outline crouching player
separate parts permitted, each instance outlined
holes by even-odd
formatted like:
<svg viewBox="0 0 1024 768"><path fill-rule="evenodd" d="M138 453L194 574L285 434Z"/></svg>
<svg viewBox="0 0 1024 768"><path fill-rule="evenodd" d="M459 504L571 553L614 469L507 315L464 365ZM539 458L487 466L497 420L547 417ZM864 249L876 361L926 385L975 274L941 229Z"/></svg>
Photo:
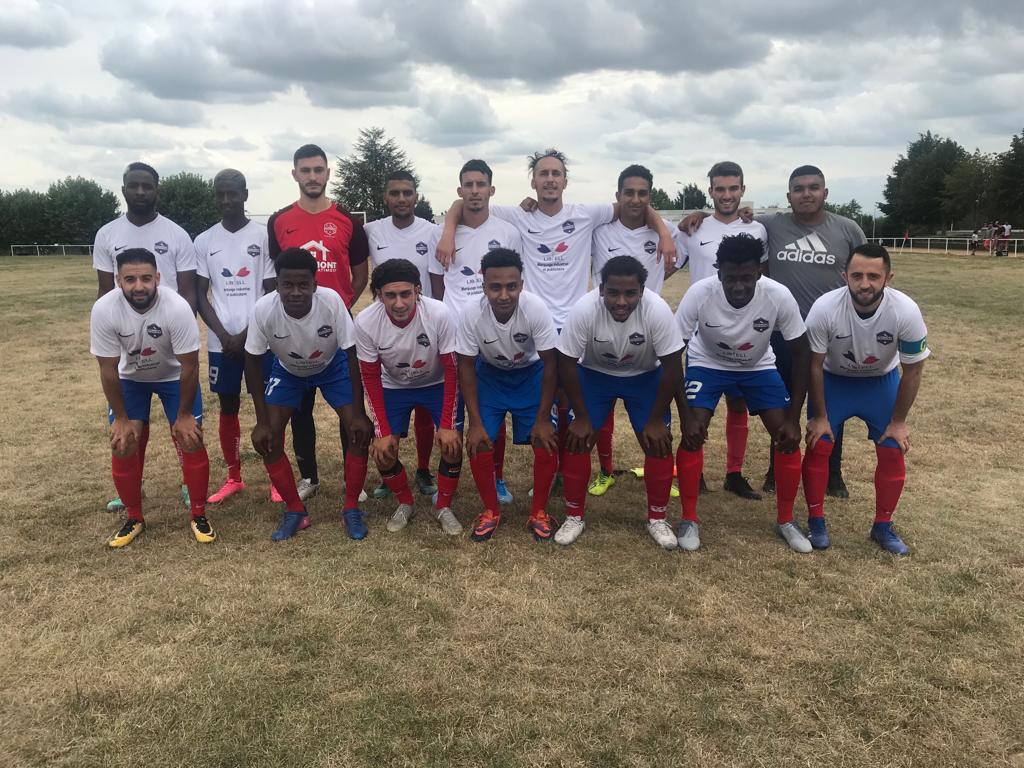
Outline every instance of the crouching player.
<svg viewBox="0 0 1024 768"><path fill-rule="evenodd" d="M281 252L274 261L277 277L277 292L262 296L254 306L245 343L245 374L247 387L252 396L257 423L251 435L254 447L263 459L271 482L287 505L278 527L271 536L275 542L288 539L311 524L304 504L300 498L291 464L284 452L284 431L288 422L309 391L318 389L337 414L351 441L345 463L345 498L342 516L347 534L354 539L363 539L368 533L358 501L365 477L371 426L363 407L363 391L356 360L354 324L341 297L334 290L316 285L317 260L307 250L292 247ZM276 356L264 389L263 356L269 350Z"/></svg>
<svg viewBox="0 0 1024 768"><path fill-rule="evenodd" d="M115 549L128 545L145 529L142 511L142 477L152 395L158 395L171 426L172 438L180 452L184 480L189 492L192 531L198 543L214 542L216 535L205 515L210 466L201 430L202 407L198 379L199 331L189 303L175 292L161 287L154 254L142 247L123 250L116 258L116 290L106 293L93 305L90 328L90 350L99 363L102 389L110 407L110 434L113 481L126 511L126 522L108 543Z"/></svg>
<svg viewBox="0 0 1024 768"><path fill-rule="evenodd" d="M678 533L679 548L693 552L701 546L696 509L703 463L703 447L712 416L723 394L744 399L751 415L759 415L775 444L777 532L795 552L810 553L812 545L793 522L793 507L800 481L799 418L806 391L809 354L807 336L797 302L787 288L759 273L764 244L757 238L745 233L722 237L717 253L718 275L699 280L685 293L675 316L687 345L684 396L677 397L682 425L682 437L677 457L683 516ZM788 392L775 367L770 341L773 329L780 332L790 347L793 361L792 392Z"/></svg>
<svg viewBox="0 0 1024 768"><path fill-rule="evenodd" d="M397 497L399 504L387 523L387 529L393 533L403 529L414 515L414 503L405 470L399 459L399 438L407 434L411 412L418 406L430 412L436 428L436 438L441 454L437 476L438 492L433 513L445 534L458 535L463 529L450 507L458 482L462 458L462 409L458 393L455 330L447 307L441 302L421 295L420 271L410 260L398 258L380 264L373 270L370 283L375 302L360 313L355 321L359 363L375 427L371 454L386 485Z"/></svg>
<svg viewBox="0 0 1024 768"><path fill-rule="evenodd" d="M919 307L909 296L888 286L893 277L889 252L881 245L867 244L854 248L843 275L847 285L824 294L814 303L806 319L811 351L807 453L803 466L804 490L809 512L809 539L814 548L823 549L830 545L823 509L833 434L848 418L859 417L868 425L869 438L876 443L877 464L874 477L876 510L870 538L891 554L906 555L908 548L892 529L891 518L900 497L905 479L904 454L909 450L910 440L906 420L919 388L925 359L929 356L926 327Z"/></svg>
<svg viewBox="0 0 1024 768"><path fill-rule="evenodd" d="M523 290L523 263L518 253L509 249L495 249L484 255L481 265L483 295L465 307L458 334L459 378L469 418L466 445L472 471L485 511L475 520L470 537L477 542L490 539L500 522L493 449L508 412L513 418L513 443L534 445L533 495L527 527L537 540L549 540L554 528L545 508L558 463L558 440L550 415L557 385L556 333L550 311L540 298Z"/></svg>
<svg viewBox="0 0 1024 768"><path fill-rule="evenodd" d="M600 431L618 399L622 399L639 443L645 454L644 479L647 491L648 534L665 549L675 549L677 539L665 519L673 472L668 409L682 379L681 351L684 345L670 308L660 296L644 289L648 271L632 256L618 256L605 263L600 272L600 288L587 293L569 312L566 324L558 340L560 380L566 391L575 415L566 435L566 454L563 467L567 516L554 538L559 545L571 545L584 530L584 507L591 470L591 452Z"/></svg>

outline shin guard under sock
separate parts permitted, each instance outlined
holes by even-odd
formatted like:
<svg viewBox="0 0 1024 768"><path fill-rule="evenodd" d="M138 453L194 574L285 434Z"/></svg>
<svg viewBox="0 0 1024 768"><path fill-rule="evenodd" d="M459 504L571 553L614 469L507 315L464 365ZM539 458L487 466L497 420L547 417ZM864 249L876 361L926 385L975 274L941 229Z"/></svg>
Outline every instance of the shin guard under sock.
<svg viewBox="0 0 1024 768"><path fill-rule="evenodd" d="M906 474L904 454L899 448L876 445L877 464L874 478L876 501L876 510L874 522L889 522L901 496L905 481Z"/></svg>
<svg viewBox="0 0 1024 768"><path fill-rule="evenodd" d="M775 477L776 485L777 521L779 525L792 522L793 518L793 509L797 492L799 488L801 475L801 454L798 448L791 453L783 453L776 448L774 454Z"/></svg>
<svg viewBox="0 0 1024 768"><path fill-rule="evenodd" d="M648 520L665 519L667 506L671 487L673 460L671 456L661 457L646 456L644 464L644 483L646 487L648 506Z"/></svg>
<svg viewBox="0 0 1024 768"><path fill-rule="evenodd" d="M437 476L438 492L437 501L435 505L435 510L440 510L451 506L452 499L457 489L461 467L461 461L457 464L451 464L442 458L439 463Z"/></svg>
<svg viewBox="0 0 1024 768"><path fill-rule="evenodd" d="M431 412L424 408L419 406L414 409L414 430L417 459L417 469L424 470L429 470L432 449L435 431Z"/></svg>
<svg viewBox="0 0 1024 768"><path fill-rule="evenodd" d="M688 451L680 447L676 454L677 472L682 510L682 519L691 522L698 522L698 518L696 513L697 501L700 491L700 479L703 469L704 458L703 446L696 451Z"/></svg>
<svg viewBox="0 0 1024 768"><path fill-rule="evenodd" d="M743 467L748 436L748 417L746 412L737 412L727 411L725 428L727 452L727 473L740 473Z"/></svg>
<svg viewBox="0 0 1024 768"><path fill-rule="evenodd" d="M344 509L357 509L359 505L359 497L365 483L368 461L367 456L357 456L350 452L344 459L344 472L345 492Z"/></svg>
<svg viewBox="0 0 1024 768"><path fill-rule="evenodd" d="M803 488L809 517L823 517L823 504L828 481L828 465L833 443L820 438L812 449L806 453L803 461L802 470Z"/></svg>
<svg viewBox="0 0 1024 768"><path fill-rule="evenodd" d="M222 454L228 469L228 479L235 482L241 482L240 460L240 422L237 414L227 414L221 413L219 417L219 437Z"/></svg>
<svg viewBox="0 0 1024 768"><path fill-rule="evenodd" d="M414 499L411 492L405 468L399 461L394 466L389 469L381 471L382 480L388 489L392 491L395 495L400 504L414 505Z"/></svg>
<svg viewBox="0 0 1024 768"><path fill-rule="evenodd" d="M499 509L495 480L495 459L492 451L478 451L470 461L472 474L485 509L497 513Z"/></svg>
<svg viewBox="0 0 1024 768"><path fill-rule="evenodd" d="M540 448L534 447L533 494L531 505L531 516L545 511L551 488L558 466L557 453Z"/></svg>
<svg viewBox="0 0 1024 768"><path fill-rule="evenodd" d="M567 451L564 455L562 467L567 515L583 516L585 509L585 499L591 473L591 459L589 453L573 453Z"/></svg>
<svg viewBox="0 0 1024 768"><path fill-rule="evenodd" d="M141 505L141 487L142 477L138 451L133 455L122 457L112 454L112 473L114 485L120 499L125 508L127 519L132 520L143 520Z"/></svg>
<svg viewBox="0 0 1024 768"><path fill-rule="evenodd" d="M190 499L190 513L193 518L204 516L207 497L209 493L209 459L205 447L201 447L198 451L182 452L183 472Z"/></svg>
<svg viewBox="0 0 1024 768"><path fill-rule="evenodd" d="M280 458L272 463L265 462L265 467L271 482L281 496L286 505L287 512L303 512L305 508L303 503L299 497L294 474L287 455L282 454Z"/></svg>
<svg viewBox="0 0 1024 768"><path fill-rule="evenodd" d="M498 433L494 442L493 455L494 471L496 479L503 480L503 473L507 440L507 431L506 422L503 420L500 426Z"/></svg>
<svg viewBox="0 0 1024 768"><path fill-rule="evenodd" d="M603 427L599 430L596 444L600 468L602 473L606 475L611 475L614 470L612 458L614 430L615 426L614 412L608 414L608 416Z"/></svg>

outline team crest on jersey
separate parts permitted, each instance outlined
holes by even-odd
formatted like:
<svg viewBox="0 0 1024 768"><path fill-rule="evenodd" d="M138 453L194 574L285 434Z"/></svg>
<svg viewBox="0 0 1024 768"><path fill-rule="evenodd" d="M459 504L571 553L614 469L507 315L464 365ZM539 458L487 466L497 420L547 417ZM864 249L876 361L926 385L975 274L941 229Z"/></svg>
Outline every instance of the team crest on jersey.
<svg viewBox="0 0 1024 768"><path fill-rule="evenodd" d="M644 344L646 340L646 338L643 334L639 333L634 333L629 335L629 344L638 346Z"/></svg>
<svg viewBox="0 0 1024 768"><path fill-rule="evenodd" d="M520 344L525 342L529 339L529 335L525 333L520 333L513 334L513 340Z"/></svg>
<svg viewBox="0 0 1024 768"><path fill-rule="evenodd" d="M426 333L422 333L417 336L417 343L421 346L426 347L430 347L430 339Z"/></svg>
<svg viewBox="0 0 1024 768"><path fill-rule="evenodd" d="M160 338L163 334L162 328L158 324L153 323L146 326L146 334L155 339Z"/></svg>
<svg viewBox="0 0 1024 768"><path fill-rule="evenodd" d="M759 317L752 322L753 329L759 333L763 333L770 327L770 323L767 319Z"/></svg>
<svg viewBox="0 0 1024 768"><path fill-rule="evenodd" d="M644 242L643 247L644 251L648 254L654 254L656 251L656 245L653 241L649 240Z"/></svg>
<svg viewBox="0 0 1024 768"><path fill-rule="evenodd" d="M325 222L323 226L323 231L326 236L331 237L336 236L338 229L336 224L332 222Z"/></svg>
<svg viewBox="0 0 1024 768"><path fill-rule="evenodd" d="M332 334L333 330L332 326L328 325L324 325L317 329L318 336L322 338L327 338Z"/></svg>
<svg viewBox="0 0 1024 768"><path fill-rule="evenodd" d="M250 244L247 249L247 252L250 257L255 258L259 257L261 254L261 249L259 245L255 244Z"/></svg>
<svg viewBox="0 0 1024 768"><path fill-rule="evenodd" d="M163 255L167 253L169 249L167 244L163 241L159 241L154 244L154 251L158 254Z"/></svg>
<svg viewBox="0 0 1024 768"><path fill-rule="evenodd" d="M424 242L421 241L416 243L415 248L416 252L421 255L426 255L428 251L428 245Z"/></svg>
<svg viewBox="0 0 1024 768"><path fill-rule="evenodd" d="M567 234L572 234L575 230L575 225L573 220L566 220L562 225L563 232Z"/></svg>
<svg viewBox="0 0 1024 768"><path fill-rule="evenodd" d="M488 242L488 250L494 250L501 247L499 241L493 239Z"/></svg>
<svg viewBox="0 0 1024 768"><path fill-rule="evenodd" d="M894 339L893 335L889 332L885 331L881 331L876 336L876 340L879 344L886 345L893 343Z"/></svg>

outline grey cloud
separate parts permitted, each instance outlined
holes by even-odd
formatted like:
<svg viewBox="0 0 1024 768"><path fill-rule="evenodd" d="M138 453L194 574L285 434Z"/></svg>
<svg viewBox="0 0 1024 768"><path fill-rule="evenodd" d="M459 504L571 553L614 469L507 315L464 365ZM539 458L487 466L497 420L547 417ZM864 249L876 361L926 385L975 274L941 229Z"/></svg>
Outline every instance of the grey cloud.
<svg viewBox="0 0 1024 768"><path fill-rule="evenodd" d="M455 147L479 144L485 141L499 139L503 131L502 125L490 104L486 93L476 87L449 91L435 90L427 91L420 100L420 107L410 121L410 132L419 140L438 147Z"/></svg>
<svg viewBox="0 0 1024 768"><path fill-rule="evenodd" d="M344 155L347 150L347 144L338 137L314 132L309 133L294 131L274 134L265 138L269 149L267 160L278 162L285 162L291 167L295 150L306 144L314 144L321 147L326 153L329 163L333 164L336 157Z"/></svg>
<svg viewBox="0 0 1024 768"><path fill-rule="evenodd" d="M63 47L77 37L70 16L65 9L52 2L31 0L6 0L4 9L0 13L0 46L9 46L24 49Z"/></svg>
<svg viewBox="0 0 1024 768"><path fill-rule="evenodd" d="M74 127L63 134L62 138L69 144L113 149L148 150L153 151L171 149L175 144L166 137L133 127L109 126Z"/></svg>
<svg viewBox="0 0 1024 768"><path fill-rule="evenodd" d="M258 145L241 136L235 136L230 138L220 139L211 139L207 140L203 143L203 147L210 150L241 151L249 151L257 149Z"/></svg>
<svg viewBox="0 0 1024 768"><path fill-rule="evenodd" d="M44 87L39 89L17 91L6 96L0 101L17 117L63 128L78 123L121 123L135 121L147 122L177 127L198 125L204 117L201 109L195 105L165 102L148 95L126 90L111 96L81 96L62 92L52 87Z"/></svg>

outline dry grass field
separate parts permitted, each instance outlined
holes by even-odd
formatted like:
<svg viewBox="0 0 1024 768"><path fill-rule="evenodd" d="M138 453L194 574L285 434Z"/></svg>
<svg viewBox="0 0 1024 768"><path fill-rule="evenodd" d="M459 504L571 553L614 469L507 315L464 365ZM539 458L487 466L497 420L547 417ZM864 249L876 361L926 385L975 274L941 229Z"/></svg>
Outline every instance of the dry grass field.
<svg viewBox="0 0 1024 768"><path fill-rule="evenodd" d="M744 502L717 490L701 500L703 549L694 555L660 551L643 531L643 485L627 476L605 497L588 503L588 531L571 549L535 544L523 529L531 474L527 450L510 447L507 475L517 502L492 542L445 538L425 513L400 535L383 529L392 502L368 502L370 537L361 543L346 539L339 520L341 471L332 413L321 411L321 492L310 504L315 526L284 544L269 541L279 510L267 502L267 478L252 449L242 452L248 495L210 512L220 538L212 547L194 543L177 496L178 471L158 407L147 465L147 532L125 551L110 551L104 542L120 523L102 509L112 491L103 402L95 363L88 353L88 313L96 291L86 258L0 259L0 502L0 766L924 766L1024 766L1024 486L1021 353L1024 262L909 253L897 259L896 285L916 297L924 309L933 353L913 416L906 493L895 520L912 553L897 562L866 539L873 510L873 451L860 424L848 426L846 454L851 500L827 504L834 547L808 556L791 553L773 533L774 501ZM718 489L725 469L722 418L714 421L706 465L709 483ZM752 421L747 474L759 478L767 463L763 429ZM224 476L216 436L216 401L206 396L213 484ZM465 524L478 510L468 465L455 509ZM620 417L617 466L639 464L640 452ZM666 286L673 307L686 286L685 272ZM252 426L251 408L243 407L243 431Z"/></svg>

